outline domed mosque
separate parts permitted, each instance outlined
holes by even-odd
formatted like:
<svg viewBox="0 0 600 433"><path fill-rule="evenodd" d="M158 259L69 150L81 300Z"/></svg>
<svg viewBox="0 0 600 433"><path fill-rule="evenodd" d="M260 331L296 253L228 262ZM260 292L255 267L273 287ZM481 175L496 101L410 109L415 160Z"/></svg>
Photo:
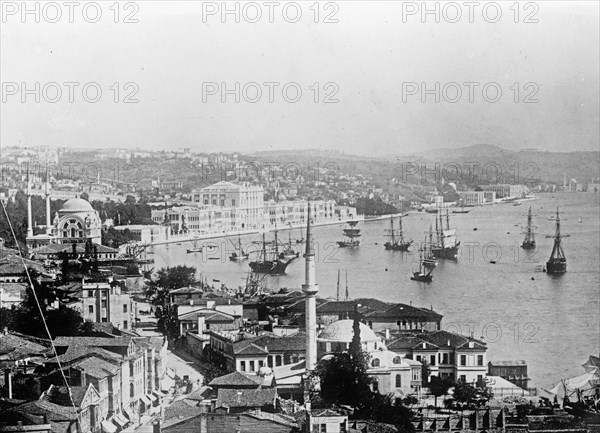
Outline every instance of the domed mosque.
<svg viewBox="0 0 600 433"><path fill-rule="evenodd" d="M33 229L31 225L31 221L28 221L28 230L27 243L30 248L35 248L46 245L53 244L78 243L85 243L89 240L94 244L101 244L101 220L97 211L93 208L89 202L81 198L73 198L66 201L63 206L55 215L51 225L49 215L46 216L46 230L44 234L33 235ZM49 213L49 203L46 210L47 214Z"/></svg>

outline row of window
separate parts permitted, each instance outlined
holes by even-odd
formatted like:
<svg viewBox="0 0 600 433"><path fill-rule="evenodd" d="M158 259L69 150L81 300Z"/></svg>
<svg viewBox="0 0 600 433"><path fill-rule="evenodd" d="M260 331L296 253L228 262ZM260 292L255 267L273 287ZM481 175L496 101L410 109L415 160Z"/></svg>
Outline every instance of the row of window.
<svg viewBox="0 0 600 433"><path fill-rule="evenodd" d="M468 356L472 359L468 359L467 355L461 355L457 357L459 366L466 366L470 365L483 366L484 364L484 355L477 355L476 364L474 364L475 359L474 359L472 354ZM420 362L423 361L428 361L429 364L435 366L436 364L436 355L430 355L428 360L427 356L417 355L416 354L415 359ZM441 356L440 365L451 365L449 353L442 353Z"/></svg>
<svg viewBox="0 0 600 433"><path fill-rule="evenodd" d="M89 314L93 314L94 312L94 305L89 305L88 308L88 312ZM107 301L105 300L101 300L101 308L106 309L107 307ZM128 311L128 306L127 304L123 304L122 309L123 313L127 313Z"/></svg>

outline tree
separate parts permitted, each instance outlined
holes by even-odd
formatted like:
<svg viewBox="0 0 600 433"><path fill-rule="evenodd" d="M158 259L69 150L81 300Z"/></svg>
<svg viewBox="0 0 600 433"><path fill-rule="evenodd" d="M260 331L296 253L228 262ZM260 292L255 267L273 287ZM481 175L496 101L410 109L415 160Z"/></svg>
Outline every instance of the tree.
<svg viewBox="0 0 600 433"><path fill-rule="evenodd" d="M430 378L429 385L431 394L433 394L435 398L435 405L437 408L437 399L439 396L443 396L447 395L448 391L453 385L452 380L445 378L441 378L438 376L433 376Z"/></svg>
<svg viewBox="0 0 600 433"><path fill-rule="evenodd" d="M428 363L425 359L422 359L421 362L422 363L421 374L422 382L424 386L427 386L429 382L429 378L431 373L431 371L430 367Z"/></svg>
<svg viewBox="0 0 600 433"><path fill-rule="evenodd" d="M468 406L468 407L479 406L486 403L491 399L493 395L491 389L487 387L478 387L466 382L459 381L455 386L453 396L457 403L461 403Z"/></svg>
<svg viewBox="0 0 600 433"><path fill-rule="evenodd" d="M146 295L152 304L156 306L164 306L168 301L168 293L172 290L183 287L188 287L197 283L195 275L197 271L196 268L184 265L178 265L174 267L161 268L157 273L156 278L149 282L146 291Z"/></svg>

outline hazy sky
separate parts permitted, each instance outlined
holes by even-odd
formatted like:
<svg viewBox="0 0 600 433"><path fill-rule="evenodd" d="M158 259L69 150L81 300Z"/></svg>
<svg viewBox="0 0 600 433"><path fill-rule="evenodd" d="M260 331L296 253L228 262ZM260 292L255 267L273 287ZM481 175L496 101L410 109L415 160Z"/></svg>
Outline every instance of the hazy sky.
<svg viewBox="0 0 600 433"><path fill-rule="evenodd" d="M0 121L2 146L138 147L152 149L190 147L195 151L250 151L274 149L327 148L358 154L376 155L487 143L515 150L532 147L547 150L599 150L599 2L521 2L516 10L510 2L498 2L502 15L494 22L498 8L486 1L475 7L471 21L466 3L427 2L430 9L439 8L439 23L433 13L421 16L422 2L318 2L299 2L302 17L293 24L297 9L290 1L274 6L273 23L269 22L269 4L228 2L228 9L240 8L240 23L233 14L221 16L222 2L138 2L120 5L117 24L110 2L100 2L101 18L94 24L95 8L76 8L70 24L68 6L58 2L62 16L57 23L57 8L40 4L40 24L34 14L21 16L21 2L2 2L0 74L3 83ZM231 93L221 102L222 82L233 91L239 82L239 104ZM94 99L96 87L103 91L99 103L84 101L81 88L88 82L88 100ZM135 82L137 103L122 102L134 89ZM255 103L247 101L256 97L256 86L247 83L258 83L263 96ZM73 102L69 102L69 82L75 82ZM40 82L39 103L35 103L35 82ZM123 23L129 12L138 23ZM251 22L260 8L262 16L258 23ZM293 103L298 85L303 94ZM114 83L120 83L116 102ZM339 102L323 103L327 96ZM423 85L433 92L422 94ZM22 82L33 94L25 94ZM287 85L287 101L281 90ZM495 103L497 89L503 93ZM271 87L274 101L268 102Z"/></svg>

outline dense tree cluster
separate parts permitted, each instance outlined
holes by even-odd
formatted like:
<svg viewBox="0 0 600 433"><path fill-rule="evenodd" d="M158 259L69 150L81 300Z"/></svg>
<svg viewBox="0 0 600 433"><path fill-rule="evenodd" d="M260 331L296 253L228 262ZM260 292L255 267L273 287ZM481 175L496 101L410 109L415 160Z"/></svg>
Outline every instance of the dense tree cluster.
<svg viewBox="0 0 600 433"><path fill-rule="evenodd" d="M194 285L197 283L196 276L196 268L184 265L180 265L172 267L162 268L157 272L156 276L149 281L146 287L146 297L155 308L157 320L157 326L160 332L170 338L175 338L178 334L178 329L177 310L176 306L172 306L169 301L169 292L175 289Z"/></svg>
<svg viewBox="0 0 600 433"><path fill-rule="evenodd" d="M50 287L41 285L34 271L30 270L33 283L33 289L28 284L23 301L19 306L10 309L6 308L0 309L0 327L25 334L44 338L48 338L42 317L44 318L49 331L52 337L61 336L72 336L85 334L89 329L89 324L84 322L79 312L60 303L57 308L51 306L57 299L55 291Z"/></svg>
<svg viewBox="0 0 600 433"><path fill-rule="evenodd" d="M354 418L390 424L394 425L399 431L406 432L415 431L411 421L413 414L411 410L404 406L402 401L394 401L391 396L381 394L372 390L371 386L373 379L367 374L369 355L362 351L360 343L360 330L357 318L355 319L353 328L354 332L353 339L347 352L337 353L321 360L312 374L313 378L320 384L320 391L314 398L312 403L314 407L323 406L328 407L332 406L347 405L355 408Z"/></svg>

